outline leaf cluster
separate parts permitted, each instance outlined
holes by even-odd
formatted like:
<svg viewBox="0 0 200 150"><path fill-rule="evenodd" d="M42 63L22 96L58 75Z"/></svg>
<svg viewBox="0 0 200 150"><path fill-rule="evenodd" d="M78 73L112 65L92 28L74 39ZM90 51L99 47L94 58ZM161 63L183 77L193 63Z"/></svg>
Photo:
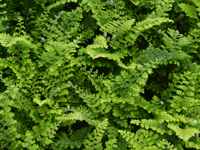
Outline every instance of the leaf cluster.
<svg viewBox="0 0 200 150"><path fill-rule="evenodd" d="M28 149L32 150L41 149L59 150L68 149L103 149L107 150L150 149L162 149L179 150L195 148L199 149L200 118L199 113L200 101L199 87L200 77L199 55L200 35L199 13L200 4L198 0L185 1L165 0L155 0L151 1L143 0L81 0L35 0L31 1L25 0L0 0L0 128L0 149Z"/></svg>

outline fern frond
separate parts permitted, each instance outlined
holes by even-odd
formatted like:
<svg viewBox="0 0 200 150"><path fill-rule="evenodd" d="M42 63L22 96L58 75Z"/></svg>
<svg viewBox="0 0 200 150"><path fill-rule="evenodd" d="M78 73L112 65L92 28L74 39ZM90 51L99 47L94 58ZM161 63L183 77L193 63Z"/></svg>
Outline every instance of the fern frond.
<svg viewBox="0 0 200 150"><path fill-rule="evenodd" d="M197 128L194 128L187 126L185 128L181 128L177 125L172 123L167 125L169 126L168 127L174 131L175 131L175 132L177 136L185 141L188 141L191 137L195 135L195 133L199 133L199 130L195 129Z"/></svg>
<svg viewBox="0 0 200 150"><path fill-rule="evenodd" d="M134 19L130 20L128 20L123 22L119 20L115 21L111 21L106 24L105 25L101 27L103 31L108 33L112 35L116 35L115 41L116 40L117 40L118 37L122 35L129 30L131 30L131 28L134 22Z"/></svg>
<svg viewBox="0 0 200 150"><path fill-rule="evenodd" d="M67 149L69 146L72 150L73 149L76 147L76 148L80 149L83 144L85 139L87 139L88 136L91 132L92 128L90 127L86 127L75 131L72 135L71 137L67 137L69 136L64 132L59 133L58 138L59 136L59 140L55 140L57 141L52 144L53 149L64 149L62 148Z"/></svg>
<svg viewBox="0 0 200 150"><path fill-rule="evenodd" d="M101 122L93 132L93 134L90 134L88 139L87 140L86 139L84 143L85 149L83 150L92 149L98 149L103 150L102 142L101 141L104 135L104 133L108 125L108 121L106 118L105 120Z"/></svg>
<svg viewBox="0 0 200 150"><path fill-rule="evenodd" d="M165 22L173 22L173 21L167 18L161 17L157 17L153 19L151 18L147 18L144 20L140 22L137 22L135 26L134 25L132 30L131 31L133 32L129 32L129 33L126 37L125 35L125 40L129 41L130 43L134 43L139 35L146 30L151 28L156 25L159 25Z"/></svg>
<svg viewBox="0 0 200 150"><path fill-rule="evenodd" d="M197 19L198 21L198 16L197 16L195 7L191 5L183 3L179 3L178 5L186 14L188 16L191 18Z"/></svg>
<svg viewBox="0 0 200 150"><path fill-rule="evenodd" d="M157 141L157 142L159 141L158 136L158 135L150 131L145 130L141 129L139 130L135 133L136 134L129 132L131 131L118 130L118 131L129 144L128 147L132 150L136 149L140 150L144 149L148 149L152 150L157 148L158 147L154 145L153 146L152 141Z"/></svg>

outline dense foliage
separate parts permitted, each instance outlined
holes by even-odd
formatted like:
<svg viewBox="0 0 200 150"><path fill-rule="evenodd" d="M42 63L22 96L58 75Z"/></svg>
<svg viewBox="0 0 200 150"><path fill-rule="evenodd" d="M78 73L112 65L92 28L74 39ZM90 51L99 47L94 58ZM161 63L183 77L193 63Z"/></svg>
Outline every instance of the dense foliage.
<svg viewBox="0 0 200 150"><path fill-rule="evenodd" d="M200 57L200 24L199 20L200 12L200 0L194 0L30 0L0 0L0 113L0 145L1 149L17 150L21 149L36 150L62 150L66 149L105 150L158 150L173 150L200 149L200 140L199 136L200 128L200 67L199 63Z"/></svg>

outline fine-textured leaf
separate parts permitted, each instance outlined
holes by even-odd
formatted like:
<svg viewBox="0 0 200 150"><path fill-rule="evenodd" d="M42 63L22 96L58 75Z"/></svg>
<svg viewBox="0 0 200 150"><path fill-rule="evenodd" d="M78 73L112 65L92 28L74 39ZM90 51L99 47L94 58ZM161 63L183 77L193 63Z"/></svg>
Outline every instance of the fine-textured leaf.
<svg viewBox="0 0 200 150"><path fill-rule="evenodd" d="M178 137L184 140L184 141L188 141L191 137L195 135L195 133L199 133L199 131L195 128L187 126L184 128L185 129L179 127L178 125L171 123L172 124L168 124L168 127L174 131Z"/></svg>
<svg viewBox="0 0 200 150"><path fill-rule="evenodd" d="M186 13L187 17L188 16L195 19L198 19L198 16L197 16L195 7L191 5L183 3L181 3L177 5Z"/></svg>

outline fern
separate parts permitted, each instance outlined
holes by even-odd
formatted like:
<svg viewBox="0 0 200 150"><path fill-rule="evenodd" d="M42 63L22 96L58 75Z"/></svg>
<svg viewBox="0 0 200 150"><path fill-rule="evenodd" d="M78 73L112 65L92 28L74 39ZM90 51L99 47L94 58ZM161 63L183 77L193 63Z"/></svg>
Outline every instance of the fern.
<svg viewBox="0 0 200 150"><path fill-rule="evenodd" d="M195 19L198 19L198 17L196 13L195 7L191 5L182 3L178 4L178 5L186 14L188 16Z"/></svg>
<svg viewBox="0 0 200 150"><path fill-rule="evenodd" d="M57 141L52 144L53 149L61 149L65 148L63 149L69 148L74 149L75 147L77 148L81 148L81 145L82 147L84 141L87 137L90 132L91 134L91 130L92 128L90 127L85 127L87 128L83 128L75 131L71 137L67 137L67 134L64 132L59 133L58 138L59 136L59 140L55 140Z"/></svg>
<svg viewBox="0 0 200 150"><path fill-rule="evenodd" d="M134 43L139 35L144 31L156 25L160 25L161 23L168 22L173 22L172 20L165 18L157 17L153 19L149 18L148 18L141 22L136 23L136 25L137 26L133 27L131 34L128 35L124 38L128 41L132 43Z"/></svg>
<svg viewBox="0 0 200 150"><path fill-rule="evenodd" d="M186 126L185 129L179 128L180 127L173 124L169 124L168 127L176 132L176 133L179 137L185 141L189 141L187 140L192 136L194 136L194 134L199 132L197 129Z"/></svg>
<svg viewBox="0 0 200 150"><path fill-rule="evenodd" d="M80 1L74 0L37 0L31 1L9 0L5 2L0 0L0 80L0 116L1 134L0 139L1 149L94 149L116 150L141 149L177 149L181 150L194 148L199 149L199 139L198 134L200 130L199 123L199 62L199 24L198 20L200 3L196 0L184 1L165 0L141 1L133 0L129 1L119 0L84 0Z"/></svg>
<svg viewBox="0 0 200 150"><path fill-rule="evenodd" d="M22 144L23 149L24 148L28 148L34 150L38 149L40 147L38 145L34 144L35 142L31 139L33 138L30 132L31 131L27 131L26 133L26 137L23 143Z"/></svg>
<svg viewBox="0 0 200 150"><path fill-rule="evenodd" d="M4 20L5 22L7 19L5 15L6 15L6 11L3 11L3 10L6 5L6 3L2 3L4 4L0 4L0 7L2 11L1 10L0 15L1 19L0 17L0 23L1 27L0 28L0 32L6 31L4 30L7 28L3 27ZM1 3L2 1L3 0L0 1Z"/></svg>
<svg viewBox="0 0 200 150"><path fill-rule="evenodd" d="M101 141L103 137L105 131L104 131L107 127L108 126L108 122L106 118L105 120L101 122L93 132L94 133L93 137L92 135L89 136L89 140L88 138L84 143L85 149L103 149L103 147L101 143Z"/></svg>
<svg viewBox="0 0 200 150"><path fill-rule="evenodd" d="M118 131L126 140L129 144L128 148L129 147L131 149L153 149L158 148L157 145L153 145L154 142L151 142L152 140L157 142L159 146L159 147L163 147L164 146L164 142L162 146L161 143L160 141L159 143L158 135L157 135L152 132L149 132L141 129L137 131L136 134L132 133L129 131L128 132L121 130ZM174 149L173 146L170 148ZM150 136L152 137L149 137Z"/></svg>
<svg viewBox="0 0 200 150"><path fill-rule="evenodd" d="M14 101L10 100L9 95L5 93L1 93L3 94L0 94L0 104L1 108L0 115L1 135L0 137L1 149L9 148L12 149L16 149L20 147L21 143L21 141L19 139L21 136L17 130L16 123L17 125L17 120L14 119L14 115L11 111L11 109L13 102Z"/></svg>

